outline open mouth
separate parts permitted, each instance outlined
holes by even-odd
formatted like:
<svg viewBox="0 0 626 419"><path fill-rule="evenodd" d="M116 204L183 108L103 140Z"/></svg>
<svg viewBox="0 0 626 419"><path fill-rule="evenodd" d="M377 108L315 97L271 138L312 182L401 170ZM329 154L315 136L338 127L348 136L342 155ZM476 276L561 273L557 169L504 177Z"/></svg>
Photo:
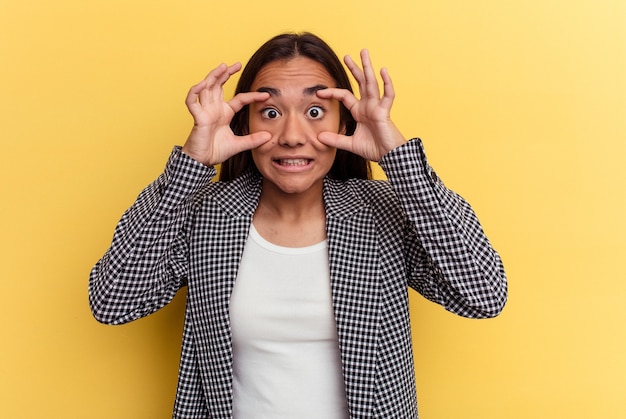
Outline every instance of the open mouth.
<svg viewBox="0 0 626 419"><path fill-rule="evenodd" d="M282 166L305 166L309 164L313 160L309 159L299 158L297 159L281 159L275 160L276 163Z"/></svg>

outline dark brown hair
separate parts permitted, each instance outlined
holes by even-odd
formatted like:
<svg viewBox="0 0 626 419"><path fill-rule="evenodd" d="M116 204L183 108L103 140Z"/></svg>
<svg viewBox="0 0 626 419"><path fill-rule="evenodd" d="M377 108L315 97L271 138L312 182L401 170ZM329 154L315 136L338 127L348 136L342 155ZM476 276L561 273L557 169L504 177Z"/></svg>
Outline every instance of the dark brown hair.
<svg viewBox="0 0 626 419"><path fill-rule="evenodd" d="M310 33L286 33L275 36L260 47L251 57L242 72L234 94L249 92L254 81L260 70L269 63L280 60L289 60L298 57L304 57L309 58L323 65L335 82L338 88L346 89L352 92L352 88L347 74L338 57L325 41L317 36ZM333 178L341 180L352 178L371 179L371 173L370 163L365 159L353 153L338 149L332 166L328 175ZM247 150L228 159L222 163L220 173L220 180L232 180L251 167L257 170L252 158L251 152ZM236 113L230 125L235 135L248 135L249 112L247 105L241 110ZM346 130L346 135L352 135L356 127L356 123L348 110L344 105L340 103L340 121Z"/></svg>

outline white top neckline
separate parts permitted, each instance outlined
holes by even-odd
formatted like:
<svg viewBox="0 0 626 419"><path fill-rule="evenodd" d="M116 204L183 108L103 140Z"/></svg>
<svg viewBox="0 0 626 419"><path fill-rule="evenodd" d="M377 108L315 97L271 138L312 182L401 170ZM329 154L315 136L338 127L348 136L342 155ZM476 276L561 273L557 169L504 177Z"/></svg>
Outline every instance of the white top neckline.
<svg viewBox="0 0 626 419"><path fill-rule="evenodd" d="M322 241L308 246L300 247L290 247L278 245L270 242L261 236L260 234L253 224L251 223L249 235L254 241L265 249L276 253L288 255L303 255L313 253L327 248L327 240L325 239Z"/></svg>

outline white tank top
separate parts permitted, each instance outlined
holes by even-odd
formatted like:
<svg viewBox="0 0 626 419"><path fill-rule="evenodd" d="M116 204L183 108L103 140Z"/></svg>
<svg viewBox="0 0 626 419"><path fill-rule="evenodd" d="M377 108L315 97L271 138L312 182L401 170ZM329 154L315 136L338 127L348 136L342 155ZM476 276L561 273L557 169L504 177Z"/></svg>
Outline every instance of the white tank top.
<svg viewBox="0 0 626 419"><path fill-rule="evenodd" d="M230 303L230 315L233 346L233 418L238 419L344 419L349 418L339 352L336 325L332 307L326 240L308 247L290 248L275 245L267 241L251 226Z"/></svg>

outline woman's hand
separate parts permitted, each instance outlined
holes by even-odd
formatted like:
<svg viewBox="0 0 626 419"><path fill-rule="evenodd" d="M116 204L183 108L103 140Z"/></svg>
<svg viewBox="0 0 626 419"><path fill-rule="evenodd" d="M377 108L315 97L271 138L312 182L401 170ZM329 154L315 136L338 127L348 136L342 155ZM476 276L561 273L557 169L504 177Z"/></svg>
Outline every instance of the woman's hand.
<svg viewBox="0 0 626 419"><path fill-rule="evenodd" d="M369 160L378 161L388 152L406 142L404 138L390 118L390 112L395 96L392 81L385 67L380 72L383 83L383 94L381 98L378 82L367 50L361 50L362 69L354 62L350 56L346 56L344 61L358 84L360 99L356 98L350 91L344 89L332 88L317 91L317 95L321 98L332 98L341 101L351 113L357 124L354 134L350 136L329 132L320 133L318 139L326 145L349 151Z"/></svg>
<svg viewBox="0 0 626 419"><path fill-rule="evenodd" d="M242 151L260 146L271 138L271 134L267 132L258 132L248 135L236 136L230 128L230 123L235 114L245 106L254 102L267 100L270 94L263 92L254 92L240 93L227 102L224 101L223 86L231 76L241 70L241 64L237 63L230 66L222 64L210 72L204 80L191 88L186 99L186 104L194 120L194 126L182 150L185 154L206 165L213 165L221 163L230 157Z"/></svg>

